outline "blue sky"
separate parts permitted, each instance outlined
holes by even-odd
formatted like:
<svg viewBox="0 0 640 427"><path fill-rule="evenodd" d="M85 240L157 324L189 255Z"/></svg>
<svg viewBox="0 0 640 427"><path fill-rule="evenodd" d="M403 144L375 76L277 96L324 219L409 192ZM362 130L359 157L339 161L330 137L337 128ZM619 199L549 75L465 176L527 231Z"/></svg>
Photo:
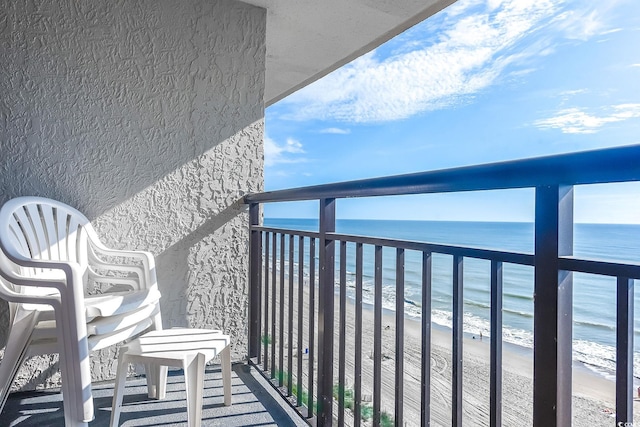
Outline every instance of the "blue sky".
<svg viewBox="0 0 640 427"><path fill-rule="evenodd" d="M577 1L515 0L462 0L358 59L266 109L265 164L265 190L271 190L438 169L640 143L640 4L637 0ZM533 190L339 200L338 218L437 220L528 221L533 219ZM640 184L576 187L575 216L577 222L640 223ZM264 215L268 217L317 217L317 203L268 204Z"/></svg>

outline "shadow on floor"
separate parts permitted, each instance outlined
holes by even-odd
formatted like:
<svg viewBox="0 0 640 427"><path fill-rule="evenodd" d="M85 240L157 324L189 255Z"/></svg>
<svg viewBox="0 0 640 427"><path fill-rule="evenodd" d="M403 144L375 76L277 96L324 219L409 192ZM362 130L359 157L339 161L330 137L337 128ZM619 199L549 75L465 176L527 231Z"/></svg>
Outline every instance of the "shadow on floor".
<svg viewBox="0 0 640 427"><path fill-rule="evenodd" d="M232 405L227 407L223 403L222 377L219 365L208 366L206 370L203 406L203 426L222 426L226 427L241 426L303 426L307 425L295 412L273 389L255 369L243 364L234 364L232 375ZM120 422L121 426L186 426L187 419L183 371L178 370L169 372L166 399L161 401L147 399L145 378L132 378L127 381ZM44 426L64 426L62 395L58 390L46 390L48 391L16 393L11 394L0 417L0 426L15 427ZM95 418L88 426L92 427L109 426L113 393L113 383L102 383L93 385Z"/></svg>

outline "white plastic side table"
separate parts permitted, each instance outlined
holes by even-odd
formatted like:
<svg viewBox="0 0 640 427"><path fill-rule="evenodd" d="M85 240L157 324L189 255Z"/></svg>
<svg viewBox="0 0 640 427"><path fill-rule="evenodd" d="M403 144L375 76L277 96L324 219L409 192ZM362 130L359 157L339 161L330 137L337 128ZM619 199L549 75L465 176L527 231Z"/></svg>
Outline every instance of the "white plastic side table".
<svg viewBox="0 0 640 427"><path fill-rule="evenodd" d="M120 349L118 360L117 376L112 407L111 426L117 427L122 406L122 401L129 363L144 363L147 374L154 371L149 369L150 365L178 367L183 369L185 378L188 422L189 427L200 427L202 419L202 410L205 363L218 355L221 358L225 407L231 405L231 367L229 343L230 337L217 330L178 328L148 332ZM158 384L158 399L164 398L165 393L165 385Z"/></svg>

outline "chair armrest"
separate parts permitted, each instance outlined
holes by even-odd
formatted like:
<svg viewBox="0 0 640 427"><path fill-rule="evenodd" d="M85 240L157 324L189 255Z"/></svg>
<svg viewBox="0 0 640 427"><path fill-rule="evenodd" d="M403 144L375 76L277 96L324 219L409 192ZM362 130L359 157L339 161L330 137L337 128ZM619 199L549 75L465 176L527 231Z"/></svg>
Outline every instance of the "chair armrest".
<svg viewBox="0 0 640 427"><path fill-rule="evenodd" d="M126 257L141 260L145 266L145 267L149 266L150 267L154 264L154 260L153 255L149 252L145 251L123 250L114 249L108 248L103 245L99 246L97 245L93 247L96 256L98 255L109 256Z"/></svg>
<svg viewBox="0 0 640 427"><path fill-rule="evenodd" d="M150 288L157 285L155 262L153 255L146 251L120 250L108 248L97 239L90 236L90 248L89 253L90 259L95 265L106 269L133 272L137 274L140 280L140 287L146 288ZM133 259L142 262L142 267L129 264L116 263L103 260L103 257L121 257Z"/></svg>
<svg viewBox="0 0 640 427"><path fill-rule="evenodd" d="M145 271L142 266L127 264L120 264L109 262L105 262L100 259L92 257L91 261L93 262L89 264L89 269L90 273L95 277L102 277L106 278L111 277L101 273L97 270L117 271L121 272L134 273L138 278L143 277Z"/></svg>
<svg viewBox="0 0 640 427"><path fill-rule="evenodd" d="M8 287L0 280L0 296L7 301L16 303L35 304L47 304L55 307L59 307L60 301L59 293L52 295L30 295L17 292Z"/></svg>
<svg viewBox="0 0 640 427"><path fill-rule="evenodd" d="M128 268L130 266L108 265L100 265L100 269L106 269L110 271L129 271L135 273L135 277L129 276L115 276L104 274L94 270L91 264L88 269L89 279L97 284L102 283L127 285L134 289L141 290L141 279L143 272L143 268L133 266ZM114 268L107 268L112 267Z"/></svg>
<svg viewBox="0 0 640 427"><path fill-rule="evenodd" d="M1 292L8 300L16 302L40 303L54 305L59 305L62 300L73 299L83 303L84 299L82 273L80 265L72 262L46 260L37 260L13 254L6 254L6 257L0 254L0 274L6 281L19 286L29 287L52 288L56 290L56 294L42 295L25 294L16 292L0 281ZM14 266L42 270L50 270L46 273L26 276L22 274Z"/></svg>

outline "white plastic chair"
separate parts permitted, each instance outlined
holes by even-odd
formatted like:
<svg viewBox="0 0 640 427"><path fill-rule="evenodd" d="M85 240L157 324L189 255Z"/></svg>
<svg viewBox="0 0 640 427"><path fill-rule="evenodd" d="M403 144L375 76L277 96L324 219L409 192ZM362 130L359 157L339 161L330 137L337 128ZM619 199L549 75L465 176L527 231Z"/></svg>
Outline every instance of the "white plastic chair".
<svg viewBox="0 0 640 427"><path fill-rule="evenodd" d="M154 257L148 252L107 249L99 240L88 219L74 208L53 200L37 197L20 197L8 201L0 211L0 297L9 302L11 327L4 355L0 363L0 412L4 406L10 387L23 361L28 357L41 354L59 353L66 426L85 426L94 418L89 355L91 351L98 350L135 337L146 331L163 329L159 306L160 294L157 284ZM148 377L150 397L163 398L166 392L166 367ZM87 295L87 284L111 287L99 295Z"/></svg>

